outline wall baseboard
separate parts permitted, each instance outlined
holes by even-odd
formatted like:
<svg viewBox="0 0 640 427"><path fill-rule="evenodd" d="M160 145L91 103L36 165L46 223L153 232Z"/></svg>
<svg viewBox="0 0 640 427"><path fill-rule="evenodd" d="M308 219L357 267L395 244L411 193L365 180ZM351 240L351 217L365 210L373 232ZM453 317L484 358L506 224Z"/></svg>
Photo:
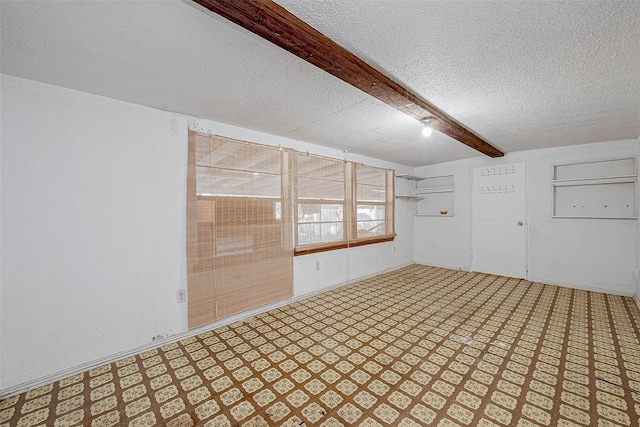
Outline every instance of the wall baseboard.
<svg viewBox="0 0 640 427"><path fill-rule="evenodd" d="M568 288L609 294L627 297L634 297L634 293L589 286L569 283L558 282L542 279L528 278L530 279L522 279L533 282L537 282L550 285ZM471 272L471 270L465 267L460 267L441 265L425 263L425 262L416 261L416 264L453 270ZM639 296L635 295L636 303L640 301ZM479 273L482 274L490 274L488 273Z"/></svg>
<svg viewBox="0 0 640 427"><path fill-rule="evenodd" d="M640 311L640 295L638 294L634 294L633 297Z"/></svg>
<svg viewBox="0 0 640 427"><path fill-rule="evenodd" d="M430 263L419 261L414 262L419 265L433 267L441 268L451 270L470 272L472 271L467 267L460 267L456 266L444 265Z"/></svg>
<svg viewBox="0 0 640 427"><path fill-rule="evenodd" d="M608 289L585 285L573 284L569 283L557 282L541 279L528 279L529 281L567 288L586 291L602 293L626 297L632 297L635 295L631 292L628 292L616 290Z"/></svg>
<svg viewBox="0 0 640 427"><path fill-rule="evenodd" d="M176 334L166 338L154 340L153 342L128 350L111 355L82 364L4 389L0 391L0 401L37 388L92 369L132 356L198 335L211 330L234 323L247 320L255 316L313 296L318 294L339 288L347 285L406 267L415 263L411 262L406 264L394 267L365 276L353 279L318 290L281 300L250 310L240 313L203 326Z"/></svg>

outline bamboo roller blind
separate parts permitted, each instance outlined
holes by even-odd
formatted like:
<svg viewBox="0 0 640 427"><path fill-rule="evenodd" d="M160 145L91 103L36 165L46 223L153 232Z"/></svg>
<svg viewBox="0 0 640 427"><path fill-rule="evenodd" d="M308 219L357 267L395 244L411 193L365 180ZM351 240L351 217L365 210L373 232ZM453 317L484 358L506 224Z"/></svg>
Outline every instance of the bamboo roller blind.
<svg viewBox="0 0 640 427"><path fill-rule="evenodd" d="M337 244L348 242L349 234L345 220L349 216L347 211L350 207L350 200L346 200L345 182L345 174L346 162L339 160L294 151L294 192L296 199L294 204L297 208L296 224L297 222L296 246L316 247L329 243Z"/></svg>
<svg viewBox="0 0 640 427"><path fill-rule="evenodd" d="M382 169L360 164L355 164L356 200L356 210L357 214L356 235L358 239L394 235L394 207L395 198L393 189L394 183L394 177L392 171Z"/></svg>
<svg viewBox="0 0 640 427"><path fill-rule="evenodd" d="M189 167L187 208L188 236L187 240L188 284L188 316L190 328L210 323L218 319L291 296L293 287L290 202L288 181L282 178L282 167L290 163L288 151L273 147L249 143L216 136L189 132Z"/></svg>

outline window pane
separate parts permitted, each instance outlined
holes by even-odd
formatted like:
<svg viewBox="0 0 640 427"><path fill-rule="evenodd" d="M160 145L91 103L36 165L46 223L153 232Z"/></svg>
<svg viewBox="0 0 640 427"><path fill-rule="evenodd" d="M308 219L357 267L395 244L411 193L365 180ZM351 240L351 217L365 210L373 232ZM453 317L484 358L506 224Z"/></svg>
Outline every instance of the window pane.
<svg viewBox="0 0 640 427"><path fill-rule="evenodd" d="M386 170L364 165L356 165L356 185L357 183L356 195L358 202L384 202L386 199Z"/></svg>
<svg viewBox="0 0 640 427"><path fill-rule="evenodd" d="M197 194L200 196L234 196L238 197L249 196L259 197L280 198L281 192L280 175L269 174L260 172L224 169L213 167L203 167L197 166Z"/></svg>
<svg viewBox="0 0 640 427"><path fill-rule="evenodd" d="M341 222L343 219L343 205L339 204L308 204L300 203L298 206L298 223L333 222Z"/></svg>
<svg viewBox="0 0 640 427"><path fill-rule="evenodd" d="M345 165L344 161L296 152L294 157L296 174L295 178L295 191L297 211L297 246L332 244L346 240L344 220L345 203Z"/></svg>
<svg viewBox="0 0 640 427"><path fill-rule="evenodd" d="M357 164L357 179L359 184L368 185L378 186L384 188L386 185L386 177L385 179L386 170L384 169L374 167L365 165Z"/></svg>
<svg viewBox="0 0 640 427"><path fill-rule="evenodd" d="M298 228L298 245L306 245L339 241L343 240L343 228L341 222L325 222L323 223L299 223Z"/></svg>
<svg viewBox="0 0 640 427"><path fill-rule="evenodd" d="M342 223L344 206L340 204L326 204L309 203L298 205L298 245L305 245L339 241L344 240L344 228Z"/></svg>
<svg viewBox="0 0 640 427"><path fill-rule="evenodd" d="M382 237L393 234L393 224L390 222L393 218L393 184L388 171L384 169L364 165L356 164L356 196L356 234L357 238Z"/></svg>
<svg viewBox="0 0 640 427"><path fill-rule="evenodd" d="M344 162L339 160L297 152L295 156L298 176L319 179L344 180Z"/></svg>
<svg viewBox="0 0 640 427"><path fill-rule="evenodd" d="M198 145L196 153L196 166L214 167L220 169L249 171L270 174L280 174L280 154L277 148L262 145L230 140L225 138L213 138Z"/></svg>
<svg viewBox="0 0 640 427"><path fill-rule="evenodd" d="M386 197L386 191L384 186L377 186L357 183L357 200L360 202L384 202Z"/></svg>
<svg viewBox="0 0 640 427"><path fill-rule="evenodd" d="M298 193L300 199L316 199L320 200L324 199L333 200L340 200L344 199L344 181L341 175L335 179L323 179L303 177L298 177Z"/></svg>
<svg viewBox="0 0 640 427"><path fill-rule="evenodd" d="M364 237L377 236L384 235L386 231L385 228L385 209L384 205L358 205L357 210L357 235L359 238Z"/></svg>

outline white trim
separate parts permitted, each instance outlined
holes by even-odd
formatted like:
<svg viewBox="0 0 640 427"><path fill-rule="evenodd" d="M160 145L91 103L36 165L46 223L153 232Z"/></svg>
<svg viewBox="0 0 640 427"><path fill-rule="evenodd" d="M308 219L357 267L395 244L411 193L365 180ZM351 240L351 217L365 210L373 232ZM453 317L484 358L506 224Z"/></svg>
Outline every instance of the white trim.
<svg viewBox="0 0 640 427"><path fill-rule="evenodd" d="M347 285L406 267L415 263L411 262L374 273L304 294L288 298L237 314L203 326L190 330L131 349L88 362L83 364L10 387L0 391L0 401L28 391L98 367L107 364L157 348L195 336L211 330L225 326L292 303L315 295L342 287Z"/></svg>
<svg viewBox="0 0 640 427"><path fill-rule="evenodd" d="M414 175L404 174L399 174L394 177L404 179L411 181L420 181L426 179L425 177L413 176Z"/></svg>
<svg viewBox="0 0 640 427"><path fill-rule="evenodd" d="M601 288L583 285L570 284L561 282L555 282L546 280L542 280L517 278L523 280L549 285L580 290L603 293L619 296L629 297L633 297L640 308L640 296L634 293ZM492 275L492 273L476 272L464 268L441 265L424 263L416 260L416 264L421 265L460 271L471 272L482 274L487 274Z"/></svg>
<svg viewBox="0 0 640 427"><path fill-rule="evenodd" d="M420 261L417 261L414 263L423 266L431 267L442 268L450 270L467 272L471 272L471 270L469 269L456 266L444 265L429 263L424 262Z"/></svg>
<svg viewBox="0 0 640 427"><path fill-rule="evenodd" d="M621 176L604 177L584 178L568 179L552 180L552 186L580 186L593 185L613 183L627 183L636 182L637 175L619 175Z"/></svg>
<svg viewBox="0 0 640 427"><path fill-rule="evenodd" d="M632 292L628 292L610 289L608 289L592 286L586 285L570 284L568 283L545 280L528 279L529 281L534 282L567 288L579 290L609 294L618 296L629 297L633 297L634 295Z"/></svg>
<svg viewBox="0 0 640 427"><path fill-rule="evenodd" d="M596 216L564 216L552 215L552 218L559 219L593 219L616 220L636 220L638 216L624 217L616 217L610 216L612 217Z"/></svg>
<svg viewBox="0 0 640 427"><path fill-rule="evenodd" d="M416 194L420 194L441 193L453 193L455 189L455 187L435 187L431 188L418 188L414 189L414 193Z"/></svg>

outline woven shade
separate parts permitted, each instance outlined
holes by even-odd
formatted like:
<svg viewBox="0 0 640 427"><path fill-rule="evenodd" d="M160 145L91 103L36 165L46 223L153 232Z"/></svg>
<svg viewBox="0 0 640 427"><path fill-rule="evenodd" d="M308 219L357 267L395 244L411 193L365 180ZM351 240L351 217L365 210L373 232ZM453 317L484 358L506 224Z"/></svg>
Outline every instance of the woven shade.
<svg viewBox="0 0 640 427"><path fill-rule="evenodd" d="M289 152L273 147L249 143L216 136L189 132L189 166L187 208L187 247L189 305L188 309L189 327L194 328L234 314L291 296L293 286L289 181L282 176L283 165L289 165Z"/></svg>
<svg viewBox="0 0 640 427"><path fill-rule="evenodd" d="M301 247L311 248L316 247L321 247L327 244L334 244L346 243L348 238L345 221L348 202L345 198L345 161L323 157L300 152L294 152L294 160L295 204L297 208L296 227L296 248Z"/></svg>
<svg viewBox="0 0 640 427"><path fill-rule="evenodd" d="M369 238L378 238L394 235L393 218L394 205L393 188L393 171L355 163L356 201L356 235L358 240Z"/></svg>

